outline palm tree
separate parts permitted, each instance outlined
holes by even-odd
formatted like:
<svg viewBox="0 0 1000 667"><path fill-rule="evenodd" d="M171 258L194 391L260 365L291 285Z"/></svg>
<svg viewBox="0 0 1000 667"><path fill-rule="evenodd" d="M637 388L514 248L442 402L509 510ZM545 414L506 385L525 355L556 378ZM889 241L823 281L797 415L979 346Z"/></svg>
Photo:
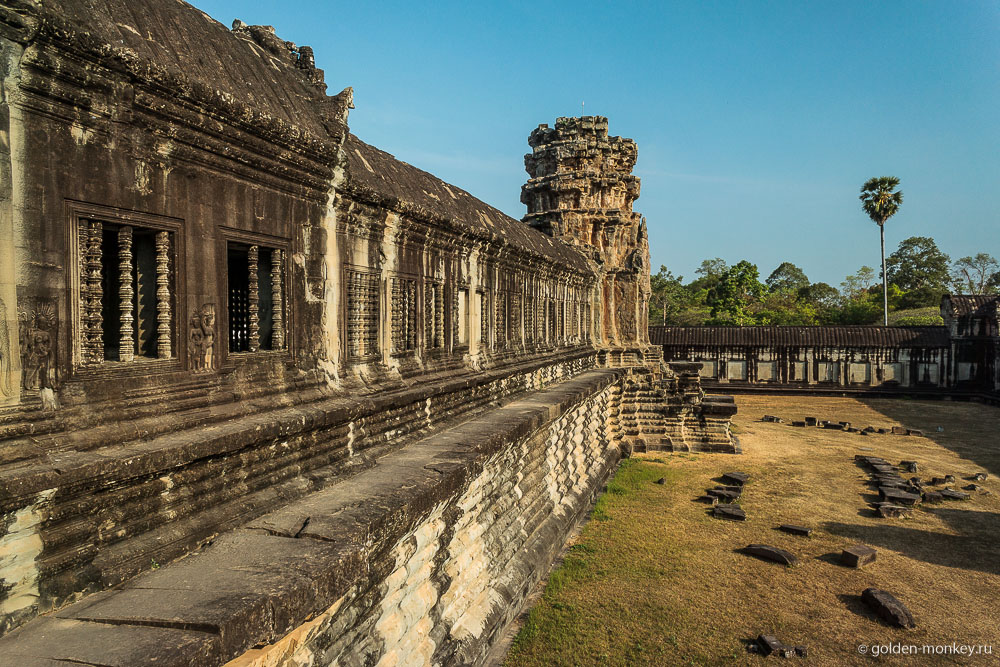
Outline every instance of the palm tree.
<svg viewBox="0 0 1000 667"><path fill-rule="evenodd" d="M884 325L888 324L886 260L885 262L884 223L897 212L903 200L903 193L893 190L901 183L897 177L876 177L870 179L862 186L860 199L863 203L863 210L880 228L883 293L883 315Z"/></svg>

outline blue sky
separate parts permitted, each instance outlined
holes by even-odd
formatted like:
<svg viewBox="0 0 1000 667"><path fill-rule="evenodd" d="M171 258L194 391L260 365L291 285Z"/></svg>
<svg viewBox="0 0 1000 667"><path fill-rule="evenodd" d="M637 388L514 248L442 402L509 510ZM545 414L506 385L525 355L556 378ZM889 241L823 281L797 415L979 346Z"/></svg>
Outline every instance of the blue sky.
<svg viewBox="0 0 1000 667"><path fill-rule="evenodd" d="M647 217L654 271L661 263L689 279L703 258L720 256L732 264L745 258L759 265L762 278L785 259L801 266L812 280L836 284L863 264L878 266L878 228L860 211L859 186L871 176L899 176L905 204L886 227L888 251L909 235L932 236L952 258L986 251L1000 258L1000 2L989 0L869 2L580 2L438 3L195 0L194 4L228 26L235 19L275 26L280 38L313 47L332 94L353 85L356 108L350 115L351 130L364 140L465 189L517 219L526 212L519 199L528 134L536 125L584 112L609 117L611 132L637 140L642 194L635 207Z"/></svg>

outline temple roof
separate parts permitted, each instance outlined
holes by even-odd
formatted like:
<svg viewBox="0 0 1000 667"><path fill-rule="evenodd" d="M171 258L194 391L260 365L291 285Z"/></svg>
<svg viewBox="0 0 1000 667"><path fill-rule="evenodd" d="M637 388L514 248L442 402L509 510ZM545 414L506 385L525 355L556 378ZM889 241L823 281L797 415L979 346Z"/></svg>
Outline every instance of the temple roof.
<svg viewBox="0 0 1000 667"><path fill-rule="evenodd" d="M315 103L326 99L325 86L311 82L307 73L297 66L298 52L294 44L279 40L267 26L246 26L232 31L200 10L180 0L46 0L38 6L23 5L21 10L41 19L39 33L79 51L96 56L115 69L124 69L137 79L153 84L164 83L181 97L203 93L232 102L237 107L262 114L296 131L326 140L328 133Z"/></svg>
<svg viewBox="0 0 1000 667"><path fill-rule="evenodd" d="M951 303L951 315L960 317L973 314L986 316L997 311L1000 300L1000 296L996 295L946 295L942 298Z"/></svg>
<svg viewBox="0 0 1000 667"><path fill-rule="evenodd" d="M692 347L707 346L738 347L742 346L761 347L848 347L857 346L887 348L899 348L918 347L922 348L945 347L949 345L949 330L943 326L890 327L880 326L749 326L743 327L709 326L693 327L649 326L650 342L657 345Z"/></svg>
<svg viewBox="0 0 1000 667"><path fill-rule="evenodd" d="M348 164L348 186L386 201L389 206L429 214L433 217L443 219L475 236L491 236L499 241L586 273L593 272L583 255L567 244L542 233L488 205L467 192L362 141L353 135L349 135L344 146Z"/></svg>

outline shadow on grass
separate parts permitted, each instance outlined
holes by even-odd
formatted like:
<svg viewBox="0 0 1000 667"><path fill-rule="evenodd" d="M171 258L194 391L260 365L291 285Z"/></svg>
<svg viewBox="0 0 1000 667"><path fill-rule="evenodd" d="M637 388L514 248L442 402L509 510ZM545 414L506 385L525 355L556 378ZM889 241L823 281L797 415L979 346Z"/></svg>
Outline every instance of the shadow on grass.
<svg viewBox="0 0 1000 667"><path fill-rule="evenodd" d="M996 537L1000 532L1000 514L959 509L935 508L931 512L943 520L960 535L955 535L910 528L897 524L860 525L835 522L825 522L824 529L829 532L877 547L892 549L910 558L938 565L1000 575L1000 542Z"/></svg>
<svg viewBox="0 0 1000 667"><path fill-rule="evenodd" d="M992 474L1000 473L1000 449L993 445L994 435L1000 427L1000 409L982 404L946 401L919 401L869 398L859 400L868 407L911 428L917 428L923 431L925 437L937 444L980 466ZM959 478L972 471L956 470L954 474ZM946 424L946 431L938 432L937 427ZM960 415L959 424L955 425L955 415ZM903 438L912 436L895 436Z"/></svg>

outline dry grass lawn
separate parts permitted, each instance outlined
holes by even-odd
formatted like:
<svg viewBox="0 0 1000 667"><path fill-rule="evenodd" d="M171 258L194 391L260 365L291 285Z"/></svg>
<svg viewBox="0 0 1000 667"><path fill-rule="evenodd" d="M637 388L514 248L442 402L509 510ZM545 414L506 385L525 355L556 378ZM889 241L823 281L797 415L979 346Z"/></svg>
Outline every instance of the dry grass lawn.
<svg viewBox="0 0 1000 667"><path fill-rule="evenodd" d="M893 664L1000 664L1000 440L1000 409L976 404L923 401L764 396L738 398L739 412L734 421L745 454L647 454L625 462L520 631L505 661L509 665L606 665L763 664L768 659L748 653L745 643L765 631L787 643L807 645L808 659L792 658L790 664L842 665ZM973 472L988 472L991 479L979 483L992 493L917 509L911 519L880 519L867 508L874 495L866 474L852 459L856 453L878 455L890 461L917 460L922 478L955 474L959 490ZM714 478L732 469L752 475L740 502L749 517L744 524L713 519L693 498L718 483ZM914 655L874 659L859 654L857 647L894 643L921 645L993 645L993 654L970 657ZM922 428L927 437L858 434L761 422L763 413L789 420L811 416L863 425ZM859 600L863 589L873 586L890 591L909 607L918 626L911 630L894 629L877 620ZM801 562L790 568L752 558L736 551L750 543L770 544L795 553ZM877 562L862 571L836 565L835 554L858 542L878 549ZM810 539L775 530L782 523L802 524L815 529Z"/></svg>

